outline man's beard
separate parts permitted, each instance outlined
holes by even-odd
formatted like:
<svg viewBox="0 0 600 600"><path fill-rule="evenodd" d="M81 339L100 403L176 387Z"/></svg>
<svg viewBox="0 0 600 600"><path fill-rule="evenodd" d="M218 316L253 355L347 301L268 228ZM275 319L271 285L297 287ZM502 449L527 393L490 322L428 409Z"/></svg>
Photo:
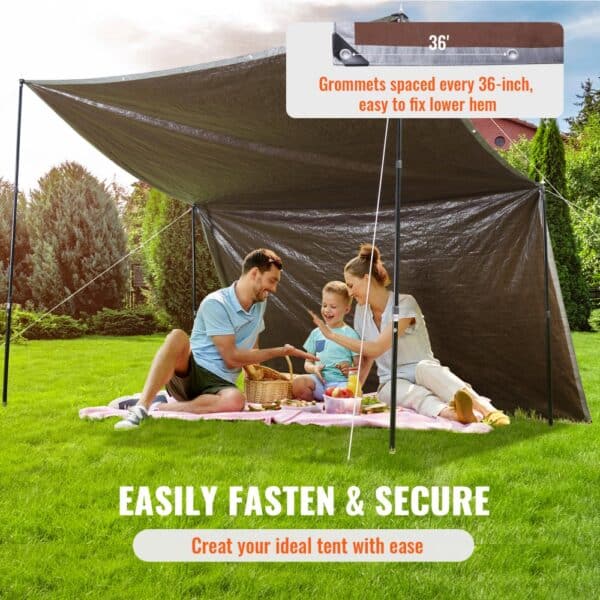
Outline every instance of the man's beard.
<svg viewBox="0 0 600 600"><path fill-rule="evenodd" d="M253 301L256 302L260 302L264 301L268 297L268 293L263 290L259 290L255 293Z"/></svg>

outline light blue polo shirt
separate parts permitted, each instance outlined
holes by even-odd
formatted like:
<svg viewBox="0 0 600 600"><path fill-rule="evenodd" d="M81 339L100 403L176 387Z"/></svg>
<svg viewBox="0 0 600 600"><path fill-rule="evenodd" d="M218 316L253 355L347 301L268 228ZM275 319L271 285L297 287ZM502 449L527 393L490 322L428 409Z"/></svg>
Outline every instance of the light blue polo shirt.
<svg viewBox="0 0 600 600"><path fill-rule="evenodd" d="M190 339L191 349L195 362L216 375L235 384L241 369L228 369L224 362L222 357L211 338L218 335L234 335L236 347L247 349L253 348L259 335L264 329L264 314L266 307L266 301L253 303L248 312L241 306L236 294L235 282L229 287L221 289L207 295L200 304L194 323Z"/></svg>

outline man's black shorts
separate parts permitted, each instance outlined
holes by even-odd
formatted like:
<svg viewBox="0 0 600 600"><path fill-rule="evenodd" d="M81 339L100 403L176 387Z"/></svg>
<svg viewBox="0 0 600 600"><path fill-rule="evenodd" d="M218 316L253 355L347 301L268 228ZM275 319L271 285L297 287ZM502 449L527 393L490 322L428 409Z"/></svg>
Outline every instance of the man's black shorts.
<svg viewBox="0 0 600 600"><path fill-rule="evenodd" d="M192 400L202 394L217 394L220 390L236 386L232 383L224 379L202 367L196 364L191 353L190 353L187 372L184 374L175 373L169 382L165 386L168 393L178 401L187 401Z"/></svg>

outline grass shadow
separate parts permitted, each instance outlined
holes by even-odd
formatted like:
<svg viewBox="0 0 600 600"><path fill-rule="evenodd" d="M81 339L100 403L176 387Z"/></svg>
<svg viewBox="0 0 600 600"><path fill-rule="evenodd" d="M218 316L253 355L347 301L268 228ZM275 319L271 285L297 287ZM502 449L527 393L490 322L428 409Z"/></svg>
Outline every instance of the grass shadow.
<svg viewBox="0 0 600 600"><path fill-rule="evenodd" d="M86 429L85 437L100 437L102 445L115 449L131 451L150 448L164 459L173 451L174 456L182 455L195 456L211 461L238 461L259 462L267 471L271 466L277 471L292 460L295 467L308 472L317 465L356 471L377 469L381 473L397 476L399 468L404 472L425 473L446 465L474 458L484 464L512 446L527 444L535 440L550 437L560 437L564 434L591 425L557 422L551 427L544 421L517 416L511 426L495 430L487 434L464 434L441 431L396 430L396 453L389 452L389 429L360 428L354 429L351 459L347 459L350 428L291 425L265 425L259 422L236 422L214 421L186 422L163 420L146 423L139 430L120 432L113 431L114 419Z"/></svg>

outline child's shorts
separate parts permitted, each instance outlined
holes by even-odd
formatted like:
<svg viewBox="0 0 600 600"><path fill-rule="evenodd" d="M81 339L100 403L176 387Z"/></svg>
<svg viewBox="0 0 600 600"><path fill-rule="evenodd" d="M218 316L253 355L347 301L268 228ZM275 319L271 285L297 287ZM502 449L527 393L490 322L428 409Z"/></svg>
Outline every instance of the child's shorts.
<svg viewBox="0 0 600 600"><path fill-rule="evenodd" d="M343 380L335 382L327 382L324 384L315 374L309 374L315 383L315 388L313 394L313 398L318 401L322 402L325 389L330 387L343 386L345 387L347 384L347 380Z"/></svg>

